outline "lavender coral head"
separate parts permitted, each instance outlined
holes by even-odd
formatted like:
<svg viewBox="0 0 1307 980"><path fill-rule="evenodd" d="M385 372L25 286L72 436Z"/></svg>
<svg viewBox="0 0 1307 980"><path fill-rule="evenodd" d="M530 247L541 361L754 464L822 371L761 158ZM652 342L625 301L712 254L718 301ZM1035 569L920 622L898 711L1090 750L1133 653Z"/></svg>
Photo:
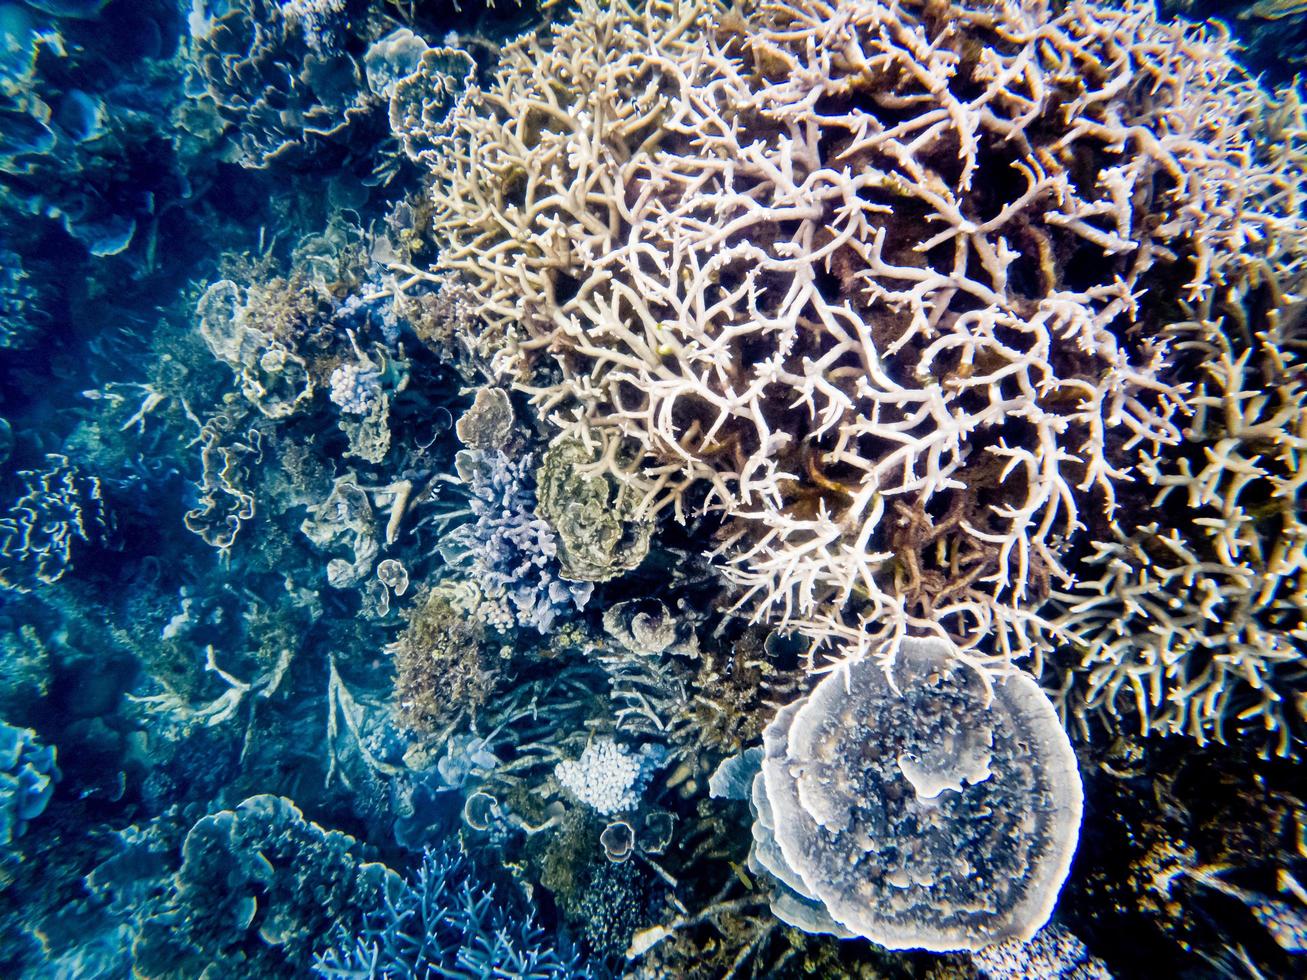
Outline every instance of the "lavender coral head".
<svg viewBox="0 0 1307 980"><path fill-rule="evenodd" d="M589 583L573 583L560 579L556 533L546 521L535 515L534 457L529 453L512 458L498 450L464 449L456 457L457 474L469 492L468 507L474 518L449 532L439 544L441 554L449 564L469 571L486 598L480 611L490 624L504 631L515 626L529 626L541 633L548 632L558 617L573 608L583 608L593 589Z"/></svg>

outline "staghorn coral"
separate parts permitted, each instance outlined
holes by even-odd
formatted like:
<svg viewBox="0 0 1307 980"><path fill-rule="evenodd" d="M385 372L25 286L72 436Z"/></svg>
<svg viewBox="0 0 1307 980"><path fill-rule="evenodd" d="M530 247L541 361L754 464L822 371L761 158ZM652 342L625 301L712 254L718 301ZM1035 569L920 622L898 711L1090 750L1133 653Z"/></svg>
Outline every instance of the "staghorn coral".
<svg viewBox="0 0 1307 980"><path fill-rule="evenodd" d="M1232 59L1229 38L1212 29L1159 22L1150 4L904 2L807 0L728 14L714 3L583 4L576 18L509 47L491 85L470 89L423 160L432 172L435 234L448 238L436 268L463 276L485 325L474 342L498 349L497 364L567 436L596 447L609 479L638 497L638 515L707 506L731 522L718 553L752 609L856 656L915 631L944 635L996 663L1045 650L1056 628L1036 611L1053 587L1075 580L1065 561L1091 515L1115 510L1118 491L1149 457L1180 443L1184 401L1163 328L1180 303L1246 284L1264 261L1291 277L1304 260L1302 139ZM635 446L638 476L622 458Z"/></svg>
<svg viewBox="0 0 1307 980"><path fill-rule="evenodd" d="M1260 731L1268 751L1291 755L1307 720L1305 643L1307 638L1307 525L1304 521L1307 437L1307 340L1274 327L1240 341L1208 320L1178 327L1179 348L1200 363L1200 376L1188 401L1194 408L1182 457L1153 460L1141 467L1142 485L1153 500L1112 522L1110 539L1096 543L1077 588L1058 596L1065 609L1059 624L1076 639L1077 667L1064 693L1065 709L1082 721L1095 714L1131 716L1139 730L1223 741L1227 729Z"/></svg>
<svg viewBox="0 0 1307 980"><path fill-rule="evenodd" d="M758 626L747 627L740 635L714 636L702 645L694 627L699 620L689 602L681 601L675 613L655 598L618 602L604 611L603 625L610 642L594 645L589 654L607 675L609 701L616 730L627 737L654 741L669 750L668 786L687 798L701 791L710 770L724 754L738 753L759 739L774 707L796 697L797 682L791 668L797 659L785 639Z"/></svg>

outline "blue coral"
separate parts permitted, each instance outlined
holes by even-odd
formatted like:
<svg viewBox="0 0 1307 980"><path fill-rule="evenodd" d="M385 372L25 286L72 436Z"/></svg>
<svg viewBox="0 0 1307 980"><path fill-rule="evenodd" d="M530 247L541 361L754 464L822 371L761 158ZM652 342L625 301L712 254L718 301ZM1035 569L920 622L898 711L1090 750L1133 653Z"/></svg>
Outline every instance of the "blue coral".
<svg viewBox="0 0 1307 980"><path fill-rule="evenodd" d="M357 980L364 977L422 980L444 977L479 978L502 980L583 980L591 975L575 954L549 942L545 933L530 915L514 915L498 900L493 887L478 880L467 856L455 846L448 845L440 851L427 851L414 879L366 918L366 923L356 936L338 929L328 950L315 958L315 972L326 980Z"/></svg>
<svg viewBox="0 0 1307 980"><path fill-rule="evenodd" d="M54 747L41 745L32 730L17 728L0 721L0 844L7 845L23 834L28 823L44 812L60 774L55 762L56 756Z"/></svg>

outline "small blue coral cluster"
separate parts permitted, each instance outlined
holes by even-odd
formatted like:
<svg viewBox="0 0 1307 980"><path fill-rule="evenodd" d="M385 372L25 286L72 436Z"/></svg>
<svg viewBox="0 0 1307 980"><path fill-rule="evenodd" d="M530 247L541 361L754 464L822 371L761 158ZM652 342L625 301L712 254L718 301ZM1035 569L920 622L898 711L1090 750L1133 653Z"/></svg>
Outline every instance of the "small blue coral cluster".
<svg viewBox="0 0 1307 980"><path fill-rule="evenodd" d="M414 876L380 908L369 913L357 936L337 930L329 950L315 957L315 972L325 980L348 980L359 977L427 978L462 977L489 980L516 978L528 980L587 980L591 975L574 951L553 945L528 910L479 879L470 858L454 844L439 850L428 850Z"/></svg>

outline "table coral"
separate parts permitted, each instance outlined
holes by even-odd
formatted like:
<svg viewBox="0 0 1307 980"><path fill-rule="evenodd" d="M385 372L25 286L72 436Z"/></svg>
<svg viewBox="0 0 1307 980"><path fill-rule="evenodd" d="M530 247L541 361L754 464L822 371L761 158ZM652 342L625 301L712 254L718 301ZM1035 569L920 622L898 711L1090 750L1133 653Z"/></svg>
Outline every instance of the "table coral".
<svg viewBox="0 0 1307 980"><path fill-rule="evenodd" d="M867 660L831 672L808 696L781 709L765 733L760 773L753 779L754 843L749 866L779 882L772 907L781 918L809 931L863 936L891 949L975 950L1009 938L1030 939L1048 919L1077 845L1083 798L1075 756L1047 697L1021 672L991 683L976 668L958 663L943 640L906 640L890 673Z"/></svg>

